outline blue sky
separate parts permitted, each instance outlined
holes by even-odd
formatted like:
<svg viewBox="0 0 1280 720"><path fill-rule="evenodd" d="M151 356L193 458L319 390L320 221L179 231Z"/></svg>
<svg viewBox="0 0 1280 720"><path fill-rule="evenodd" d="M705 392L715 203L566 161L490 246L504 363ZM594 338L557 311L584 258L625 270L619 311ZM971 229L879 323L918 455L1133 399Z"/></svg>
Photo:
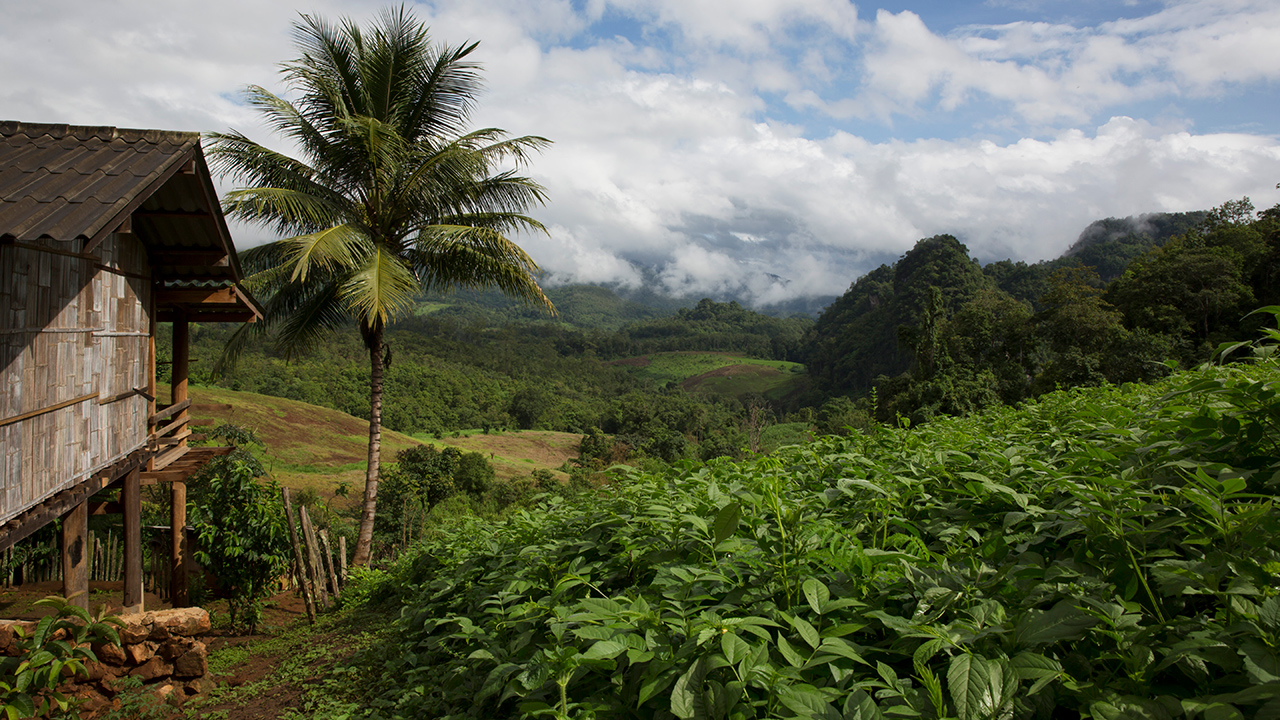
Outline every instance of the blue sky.
<svg viewBox="0 0 1280 720"><path fill-rule="evenodd" d="M551 236L520 238L553 282L639 282L635 262L657 267L667 291L693 295L739 293L761 302L843 291L859 274L901 255L923 236L954 233L981 259L1039 260L1060 255L1092 219L1204 208L1247 194L1265 208L1280 198L1280 4L1270 0L1103 1L1001 0L959 2L808 0L435 0L411 6L441 42L479 41L488 87L474 121L556 141L531 169L552 198L539 217L551 227ZM325 0L305 5L229 0L211 14L202 2L121 0L109 3L0 0L5 21L0 27L0 116L19 120L203 130L241 129L268 142L270 136L238 99L244 84L277 88L277 64L294 57L288 29L298 12L369 19L383 4L364 0ZM255 227L235 229L242 246L266 239Z"/></svg>

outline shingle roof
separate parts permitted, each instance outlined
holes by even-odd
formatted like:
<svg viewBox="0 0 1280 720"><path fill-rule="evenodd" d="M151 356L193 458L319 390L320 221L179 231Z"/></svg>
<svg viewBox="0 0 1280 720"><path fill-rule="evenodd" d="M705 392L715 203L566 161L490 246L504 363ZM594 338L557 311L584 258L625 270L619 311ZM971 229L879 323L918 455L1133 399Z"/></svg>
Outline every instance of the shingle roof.
<svg viewBox="0 0 1280 720"><path fill-rule="evenodd" d="M260 315L260 309L238 285L242 275L201 147L199 133L26 123L0 120L0 244L17 242L57 246L64 252L89 252L111 232L131 232L148 248L153 278L161 289L235 287L242 301L232 304ZM207 303L190 311L223 312L230 309ZM168 306L159 306L162 322Z"/></svg>
<svg viewBox="0 0 1280 720"><path fill-rule="evenodd" d="M31 240L46 238L60 241L91 240L115 229L143 192L174 172L200 147L198 133L7 122L0 122L0 239Z"/></svg>

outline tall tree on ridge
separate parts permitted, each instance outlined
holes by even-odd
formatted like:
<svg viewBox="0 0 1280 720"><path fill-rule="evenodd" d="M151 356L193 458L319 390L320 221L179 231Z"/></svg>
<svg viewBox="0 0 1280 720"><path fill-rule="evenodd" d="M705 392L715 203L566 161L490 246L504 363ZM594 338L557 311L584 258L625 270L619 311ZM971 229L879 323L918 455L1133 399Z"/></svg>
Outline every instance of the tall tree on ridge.
<svg viewBox="0 0 1280 720"><path fill-rule="evenodd" d="M300 58L282 65L282 75L298 99L289 101L255 85L247 88L247 99L270 127L297 147L298 158L269 149L236 131L210 134L209 155L218 171L244 185L224 197L225 213L290 236L247 251L241 260L252 274L246 283L265 302L266 320L247 332L269 332L288 356L304 352L327 332L356 321L369 353L371 371L368 463L361 521L353 562L364 565L370 559L379 472L386 325L407 308L418 291L461 287L494 288L555 313L537 281L539 266L506 235L518 230L546 231L527 211L546 202L543 187L516 172L550 141L532 136L510 138L499 129L467 130L469 115L480 87L479 66L469 59L478 43L452 47L431 43L427 29L403 7L383 11L367 30L346 18L337 25L304 14L293 29ZM241 333L223 356L232 360L248 334Z"/></svg>

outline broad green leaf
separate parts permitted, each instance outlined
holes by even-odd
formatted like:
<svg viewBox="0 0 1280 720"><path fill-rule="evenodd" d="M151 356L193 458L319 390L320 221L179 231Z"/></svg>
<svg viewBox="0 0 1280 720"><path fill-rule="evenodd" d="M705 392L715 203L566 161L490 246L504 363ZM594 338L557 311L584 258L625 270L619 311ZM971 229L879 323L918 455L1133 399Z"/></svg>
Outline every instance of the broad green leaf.
<svg viewBox="0 0 1280 720"><path fill-rule="evenodd" d="M825 717L829 711L833 711L826 696L810 685L801 684L786 686L779 689L778 696L781 702L800 717L821 718Z"/></svg>
<svg viewBox="0 0 1280 720"><path fill-rule="evenodd" d="M961 720L998 720L1012 716L1012 700L1017 687L1016 675L1006 662L999 660L990 660L967 652L954 657L948 669L947 678L952 702Z"/></svg>
<svg viewBox="0 0 1280 720"><path fill-rule="evenodd" d="M873 699L862 689L855 689L847 696L843 709L843 720L883 720L883 715Z"/></svg>
<svg viewBox="0 0 1280 720"><path fill-rule="evenodd" d="M25 694L19 694L8 699L8 704L7 708L10 718L31 717L35 715L36 711L35 705L31 697Z"/></svg>
<svg viewBox="0 0 1280 720"><path fill-rule="evenodd" d="M740 502L734 501L720 509L714 521L714 540L717 545L734 535L740 522L742 507Z"/></svg>
<svg viewBox="0 0 1280 720"><path fill-rule="evenodd" d="M1280 681L1280 657L1264 644L1255 639L1251 638L1240 643L1239 651L1243 658L1246 671L1251 681L1258 684Z"/></svg>
<svg viewBox="0 0 1280 720"><path fill-rule="evenodd" d="M793 667L799 668L804 665L804 661L801 657L791 646L784 636L780 632L777 642L778 648L787 663Z"/></svg>
<svg viewBox="0 0 1280 720"><path fill-rule="evenodd" d="M638 695L637 709L650 699L665 690L677 677L678 673L673 670L667 670L642 682Z"/></svg>
<svg viewBox="0 0 1280 720"><path fill-rule="evenodd" d="M690 666L685 673L680 676L672 690L670 710L674 715L685 720L706 717L706 710L703 692L703 682L706 671L705 658L699 658L697 662Z"/></svg>
<svg viewBox="0 0 1280 720"><path fill-rule="evenodd" d="M790 620L792 625L810 647L815 649L820 645L821 641L818 631L807 621L797 616L790 617Z"/></svg>
<svg viewBox="0 0 1280 720"><path fill-rule="evenodd" d="M1099 621L1078 609L1072 601L1063 600L1047 611L1032 610L1022 617L1016 626L1014 635L1016 644L1022 647L1034 647L1051 644L1060 641L1077 639Z"/></svg>
<svg viewBox="0 0 1280 720"><path fill-rule="evenodd" d="M627 646L623 643L611 640L602 640L595 643L583 654L583 658L587 660L591 660L612 659L627 651Z"/></svg>
<svg viewBox="0 0 1280 720"><path fill-rule="evenodd" d="M1023 694L1027 696L1033 695L1062 674L1062 668L1058 662L1039 654L1030 652L1024 652L1013 658L1010 662L1010 666L1020 680L1034 680L1033 685Z"/></svg>
<svg viewBox="0 0 1280 720"><path fill-rule="evenodd" d="M736 665L751 653L751 649L748 644L734 633L726 633L721 636L721 646L723 654L730 664Z"/></svg>
<svg viewBox="0 0 1280 720"><path fill-rule="evenodd" d="M802 589L808 603L815 613L819 615L823 614L825 605L830 599L830 592L826 585L816 578L809 578L804 581Z"/></svg>

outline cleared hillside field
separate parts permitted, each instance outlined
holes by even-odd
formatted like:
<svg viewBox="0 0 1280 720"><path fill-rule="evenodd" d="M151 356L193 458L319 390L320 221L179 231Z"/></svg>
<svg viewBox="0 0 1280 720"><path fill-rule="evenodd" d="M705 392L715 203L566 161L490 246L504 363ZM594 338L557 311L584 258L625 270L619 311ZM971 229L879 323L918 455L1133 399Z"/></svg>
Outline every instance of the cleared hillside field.
<svg viewBox="0 0 1280 720"><path fill-rule="evenodd" d="M273 476L287 487L313 490L329 497L341 482L348 483L352 499L358 497L364 481L368 439L368 421L341 412L283 398L195 385L191 389L193 426L207 430L222 423L232 423L252 429L266 445L264 459ZM382 455L384 462L393 462L398 451L427 442L440 446L454 446L466 452L479 452L489 457L500 479L524 476L538 469L553 470L577 454L578 436L565 433L531 431L485 434L476 431L463 433L461 437L438 440L419 439L384 428L382 432ZM167 397L168 388L162 385L161 398Z"/></svg>
<svg viewBox="0 0 1280 720"><path fill-rule="evenodd" d="M613 364L635 368L634 372L653 381L660 386L672 382L680 384L686 391L734 397L755 393L774 399L780 399L800 388L805 379L804 366L798 363L754 358L732 353L682 351L659 353L618 361Z"/></svg>

